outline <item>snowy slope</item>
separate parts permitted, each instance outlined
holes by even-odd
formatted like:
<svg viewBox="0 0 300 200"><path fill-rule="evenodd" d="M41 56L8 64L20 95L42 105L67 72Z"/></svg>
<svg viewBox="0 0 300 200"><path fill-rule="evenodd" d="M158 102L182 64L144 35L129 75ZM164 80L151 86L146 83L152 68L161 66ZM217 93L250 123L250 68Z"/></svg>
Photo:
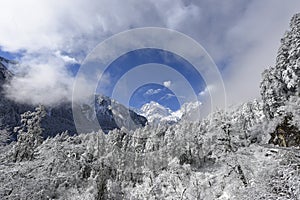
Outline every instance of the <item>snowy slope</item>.
<svg viewBox="0 0 300 200"><path fill-rule="evenodd" d="M16 152L24 152L31 143L19 142L8 151L0 155L0 179L3 183L0 187L0 199L41 199L45 198L58 199L184 199L192 200L197 199L211 200L252 199L300 199L299 150L294 148L279 148L264 143L260 135L269 133L263 131L262 126L256 131L250 129L262 122L254 122L248 126L243 126L248 119L242 116L256 116L256 104L248 103L244 110L238 112L234 109L227 112L219 112L214 114L214 121L205 120L194 123L184 121L170 126L146 127L130 132L123 130L115 130L106 135L101 132L77 135L71 137L65 134L48 139L34 149L33 160L12 162ZM231 113L237 113L234 117Z"/></svg>

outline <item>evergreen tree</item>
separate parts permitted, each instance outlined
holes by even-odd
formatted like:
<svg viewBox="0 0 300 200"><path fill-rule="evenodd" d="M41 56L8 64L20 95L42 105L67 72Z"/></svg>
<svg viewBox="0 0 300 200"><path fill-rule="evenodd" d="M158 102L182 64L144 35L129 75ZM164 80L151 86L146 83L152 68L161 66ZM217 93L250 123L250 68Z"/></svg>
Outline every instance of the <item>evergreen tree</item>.
<svg viewBox="0 0 300 200"><path fill-rule="evenodd" d="M290 31L286 32L285 36L281 40L281 45L279 49L275 67L272 67L263 73L263 79L261 83L261 92L262 98L264 105L264 111L267 117L271 119L279 115L282 115L282 109L279 108L284 105L289 100L291 96L299 96L300 92L300 14L293 15L290 25Z"/></svg>
<svg viewBox="0 0 300 200"><path fill-rule="evenodd" d="M298 117L289 112L287 108L292 100L293 101L300 96L300 14L293 15L290 25L290 29L281 40L281 46L279 49L275 67L272 67L263 73L263 80L261 84L261 93L264 106L264 112L267 118L271 120L280 117L282 120L271 134L271 138L269 143L278 144L281 146L300 145L297 141L300 141L300 132L297 127L290 124L294 117ZM297 110L300 105L295 105L294 109Z"/></svg>
<svg viewBox="0 0 300 200"><path fill-rule="evenodd" d="M13 157L14 161L32 160L33 159L34 149L38 146L43 142L43 139L42 134L43 130L41 127L41 121L43 117L45 117L46 114L45 107L41 105L36 108L34 112L29 111L22 114L21 117L21 121L22 125L18 127L17 128L16 126L14 131L18 133L18 139L17 143L14 148L14 153Z"/></svg>

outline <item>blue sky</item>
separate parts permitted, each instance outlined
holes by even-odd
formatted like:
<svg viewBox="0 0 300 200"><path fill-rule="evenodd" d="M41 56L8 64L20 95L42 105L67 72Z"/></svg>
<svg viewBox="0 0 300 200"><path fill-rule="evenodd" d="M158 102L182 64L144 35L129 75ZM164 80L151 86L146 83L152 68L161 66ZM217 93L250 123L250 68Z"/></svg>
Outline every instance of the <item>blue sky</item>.
<svg viewBox="0 0 300 200"><path fill-rule="evenodd" d="M134 68L145 64L154 63L167 66L175 70L182 75L186 81L190 84L195 94L198 94L205 89L206 85L200 73L185 59L171 52L166 51L159 49L147 48L145 49L141 49L129 52L114 60L106 69L101 76L111 78L108 84L100 79L97 93L112 97L113 91L121 77L126 75L126 73ZM142 84L132 95L134 97L130 99L130 107L140 108L142 106L141 102L148 103L151 101L155 101L174 110L180 109L178 100L175 95L171 99L166 97L175 94L168 88L178 80L173 79L171 80L162 80L160 84L154 83L146 83L144 88ZM160 69L160 73L156 75L166 77L165 71ZM133 78L129 81L137 81L133 79L142 79L142 76ZM123 101L116 96L116 100ZM156 92L149 93L151 90ZM144 93L140 92L144 91Z"/></svg>
<svg viewBox="0 0 300 200"><path fill-rule="evenodd" d="M180 108L180 104L175 94L168 88L163 85L152 83L154 84L147 84L143 85L136 90L131 97L129 102L129 106L135 108L140 109L143 105L152 101L154 101L164 106L169 108L173 111L179 110Z"/></svg>
<svg viewBox="0 0 300 200"><path fill-rule="evenodd" d="M173 29L189 36L202 45L218 66L225 84L229 104L238 103L259 97L259 83L261 79L261 73L265 68L274 65L277 51L280 44L280 39L289 27L289 22L293 14L300 11L300 1L296 0L287 1L275 0L258 0L248 1L230 0L226 1L210 0L166 0L162 1L150 0L137 1L133 0L124 1L116 0L67 0L63 1L53 0L40 1L36 0L4 0L0 9L0 56L18 60L21 64L13 70L23 75L15 79L11 84L9 96L17 101L22 101L34 103L54 104L67 99L71 100L74 76L83 61L96 45L115 34L129 29L143 27L161 27ZM191 76L190 81L194 87L200 82L201 93L206 91L205 84L201 83L201 79L195 81ZM126 60L122 64L128 64L127 70L131 67L130 63L135 61L134 56ZM186 67L181 67L179 71L183 72ZM147 75L140 75L139 80ZM134 98L138 99L143 96L137 97L135 93ZM122 58L116 61L121 64ZM169 104L176 105L175 101ZM165 86L162 81L161 87Z"/></svg>
<svg viewBox="0 0 300 200"><path fill-rule="evenodd" d="M2 51L0 48L0 56L6 58L10 60L14 60L18 61L21 57L22 59L22 55L25 53L21 51L19 52L12 52Z"/></svg>

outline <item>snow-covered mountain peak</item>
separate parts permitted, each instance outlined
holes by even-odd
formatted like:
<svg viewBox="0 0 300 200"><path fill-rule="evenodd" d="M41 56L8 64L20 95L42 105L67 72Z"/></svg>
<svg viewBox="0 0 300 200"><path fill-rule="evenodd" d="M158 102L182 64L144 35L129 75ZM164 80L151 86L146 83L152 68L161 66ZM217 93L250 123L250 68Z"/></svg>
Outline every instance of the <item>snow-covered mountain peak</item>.
<svg viewBox="0 0 300 200"><path fill-rule="evenodd" d="M141 109L142 112L147 114L148 115L160 115L165 117L166 116L170 115L172 113L171 109L168 108L163 106L160 104L156 102L152 101L151 102L144 104Z"/></svg>
<svg viewBox="0 0 300 200"><path fill-rule="evenodd" d="M151 102L144 104L141 109L139 113L143 116L145 116L150 124L169 123L173 123L177 122L181 120L190 120L195 118L199 119L198 117L200 108L201 108L202 103L198 101L196 102L188 102L183 104L180 109L176 111L172 111L171 109L160 104L156 102L151 101Z"/></svg>
<svg viewBox="0 0 300 200"><path fill-rule="evenodd" d="M173 123L179 121L180 117L178 117L178 112L176 116L174 115L175 113L170 108L166 107L156 102L152 101L151 102L144 104L140 110L140 114L146 117L149 123L152 124L158 124L162 122L165 123Z"/></svg>

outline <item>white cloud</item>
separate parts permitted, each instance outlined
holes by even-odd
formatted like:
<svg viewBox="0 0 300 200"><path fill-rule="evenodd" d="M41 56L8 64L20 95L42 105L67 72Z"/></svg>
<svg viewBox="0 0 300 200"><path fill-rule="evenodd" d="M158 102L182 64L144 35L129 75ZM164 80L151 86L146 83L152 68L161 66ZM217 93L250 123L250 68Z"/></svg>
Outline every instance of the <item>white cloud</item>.
<svg viewBox="0 0 300 200"><path fill-rule="evenodd" d="M291 16L300 10L300 1L289 1L289 3L285 3L281 1L253 1L247 8L244 13L242 18L237 21L236 25L231 27L227 34L227 42L232 44L230 48L232 53L228 68L223 73L227 90L228 99L230 103L237 103L251 99L260 97L259 90L259 86L261 79L261 74L263 70L275 64L277 51L280 44L280 40L283 36L285 32L289 27Z"/></svg>
<svg viewBox="0 0 300 200"><path fill-rule="evenodd" d="M1 26L0 35L0 44L3 49L9 51L17 51L23 49L32 52L41 51L42 49L61 50L72 53L83 51L87 53L97 44L110 35L127 29L132 27L155 26L165 26L169 18L167 14L161 10L161 6L153 1L148 1L144 0L140 1L130 0L125 2L114 0L89 0L85 1L77 0L66 0L62 1L54 0L46 0L42 1L36 0L30 0L26 1L18 0L6 0L1 3L0 22ZM167 6L172 13L176 13L180 12L182 17L187 14L184 7L181 7L181 1L165 1L165 6Z"/></svg>
<svg viewBox="0 0 300 200"><path fill-rule="evenodd" d="M159 93L163 90L161 89L150 89L146 91L144 95L149 96L151 96Z"/></svg>
<svg viewBox="0 0 300 200"><path fill-rule="evenodd" d="M212 91L216 88L212 85L207 85L204 90L199 93L199 96L206 97L204 96L209 96L211 92L214 92Z"/></svg>
<svg viewBox="0 0 300 200"><path fill-rule="evenodd" d="M198 18L191 18L176 25L176 29L191 36L199 42L208 52L219 66L226 65L226 67L221 70L225 84L228 100L228 104L237 103L251 99L260 97L259 90L259 83L261 79L261 74L264 69L275 64L276 54L280 44L280 40L284 33L288 28L289 22L293 14L299 12L300 8L300 1L292 0L287 3L279 0L267 0L263 1L257 0L247 2L234 0L224 1L212 0L210 1L189 1L197 5L199 9Z"/></svg>
<svg viewBox="0 0 300 200"><path fill-rule="evenodd" d="M89 52L97 44L113 34L135 27L154 26L173 28L194 38L204 47L216 62L226 64L226 68L222 70L230 103L244 101L259 96L259 82L261 78L260 74L264 68L274 64L280 39L287 28L292 15L300 10L300 1L294 0L287 2L279 0L256 0L247 2L235 0L222 1L214 0L201 1L191 0L167 0L163 1L149 0L136 1L132 0L125 1L109 0L66 0L62 1L54 0L5 0L1 2L0 19L0 46L2 50L13 52L25 52L26 56L19 61L23 63L18 71L26 76L14 79L10 88L9 94L18 100L29 98L30 93L34 94L35 102L39 101L52 103L67 98L72 88L73 78L66 70L65 65L69 63L80 63Z"/></svg>
<svg viewBox="0 0 300 200"><path fill-rule="evenodd" d="M26 56L19 60L23 64L14 70L25 76L15 77L9 86L8 96L18 101L25 101L35 103L48 103L52 104L69 97L73 82L73 77L66 70L65 65L69 63L80 63L84 58L94 47L112 34L127 30L134 27L153 26L166 26L167 20L167 14L161 10L161 6L154 1L148 1L144 0L140 1L131 0L127 1L107 0L89 0L85 1L77 0L66 0L62 1L54 0L47 0L43 1L35 0L6 0L1 2L0 19L1 28L0 31L0 46L1 50L12 52L25 52ZM180 10L185 10L181 5L181 0L175 1L166 1L166 6L174 13ZM186 12L181 12L180 16L184 17ZM64 55L60 52L66 52Z"/></svg>
<svg viewBox="0 0 300 200"><path fill-rule="evenodd" d="M68 56L69 55L63 55L60 51L56 51L55 53L55 57L56 55L57 57L62 59L65 63L76 64L77 64L80 62L76 60L76 58Z"/></svg>
<svg viewBox="0 0 300 200"><path fill-rule="evenodd" d="M24 74L21 76L17 76L12 79L9 84L5 86L7 96L15 101L30 104L38 104L53 105L59 102L63 102L70 101L72 97L72 89L73 77L69 74L64 66L64 61L50 55L46 55L48 56L41 58L40 56L38 59L30 57L24 57L23 63L18 66L19 73Z"/></svg>
<svg viewBox="0 0 300 200"><path fill-rule="evenodd" d="M169 81L165 81L164 80L163 85L168 88L170 87L172 82L170 80Z"/></svg>
<svg viewBox="0 0 300 200"><path fill-rule="evenodd" d="M158 100L168 100L172 98L177 97L173 94L169 93L165 95Z"/></svg>

